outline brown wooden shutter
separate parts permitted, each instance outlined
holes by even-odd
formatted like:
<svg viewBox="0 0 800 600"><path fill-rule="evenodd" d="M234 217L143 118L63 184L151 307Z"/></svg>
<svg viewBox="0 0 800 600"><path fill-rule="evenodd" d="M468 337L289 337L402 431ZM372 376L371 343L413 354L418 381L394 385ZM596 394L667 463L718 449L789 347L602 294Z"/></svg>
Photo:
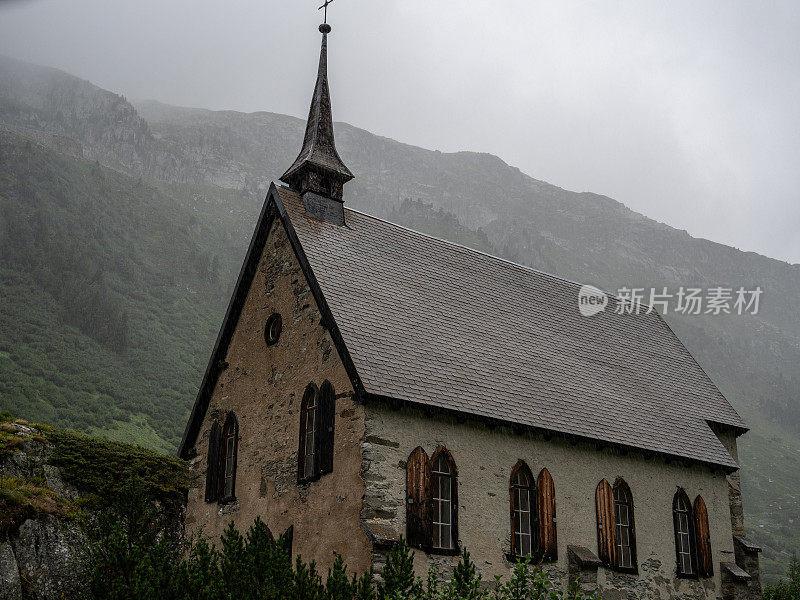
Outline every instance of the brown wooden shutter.
<svg viewBox="0 0 800 600"><path fill-rule="evenodd" d="M312 476L312 473L305 473L306 443L306 429L307 421L308 403L313 394L317 392L315 385L311 382L305 389L301 400L300 413L299 441L298 446L298 481L301 481Z"/></svg>
<svg viewBox="0 0 800 600"><path fill-rule="evenodd" d="M407 464L406 534L409 546L420 548L424 548L430 545L431 541L430 506L429 493L430 471L430 461L428 455L421 447L416 447L410 455Z"/></svg>
<svg viewBox="0 0 800 600"><path fill-rule="evenodd" d="M611 567L616 564L615 516L613 490L607 480L603 479L598 485L596 491L596 507L597 523L598 555L601 561L607 566Z"/></svg>
<svg viewBox="0 0 800 600"><path fill-rule="evenodd" d="M709 576L713 575L713 562L710 535L708 516L706 504L701 496L697 496L694 503L695 528L697 544L697 562L698 574L701 576Z"/></svg>
<svg viewBox="0 0 800 600"><path fill-rule="evenodd" d="M318 459L319 469L321 474L331 473L333 471L334 451L335 413L336 412L335 401L335 395L333 387L327 379L321 386L318 410L319 421L319 450Z"/></svg>
<svg viewBox="0 0 800 600"><path fill-rule="evenodd" d="M205 502L213 502L219 499L219 484L218 484L220 465L221 464L219 459L221 443L221 430L219 422L215 421L212 425L209 440L208 452L206 468L206 479Z"/></svg>
<svg viewBox="0 0 800 600"><path fill-rule="evenodd" d="M218 499L224 502L235 499L236 474L238 456L238 421L234 412L229 412L221 431L217 481ZM227 438L232 434L234 440L232 473L232 487L233 493L227 498L225 492L227 453Z"/></svg>
<svg viewBox="0 0 800 600"><path fill-rule="evenodd" d="M448 450L447 455L451 470L451 499L452 521L451 529L452 543L452 548L458 548L459 540L459 512L458 489L458 472L454 460Z"/></svg>
<svg viewBox="0 0 800 600"><path fill-rule="evenodd" d="M548 470L544 468L540 473L537 480L539 525L539 542L542 560L556 560L558 556L557 545L556 506L554 482Z"/></svg>

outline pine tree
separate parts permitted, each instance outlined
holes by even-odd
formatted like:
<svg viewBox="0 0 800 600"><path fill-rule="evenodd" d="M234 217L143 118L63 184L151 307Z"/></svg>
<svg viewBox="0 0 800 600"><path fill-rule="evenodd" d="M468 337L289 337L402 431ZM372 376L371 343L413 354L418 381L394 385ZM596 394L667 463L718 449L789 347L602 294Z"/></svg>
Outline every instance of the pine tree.
<svg viewBox="0 0 800 600"><path fill-rule="evenodd" d="M379 588L379 600L385 600L396 598L407 598L411 593L415 583L413 564L413 555L405 539L401 537L400 541L391 548L383 572L383 582Z"/></svg>

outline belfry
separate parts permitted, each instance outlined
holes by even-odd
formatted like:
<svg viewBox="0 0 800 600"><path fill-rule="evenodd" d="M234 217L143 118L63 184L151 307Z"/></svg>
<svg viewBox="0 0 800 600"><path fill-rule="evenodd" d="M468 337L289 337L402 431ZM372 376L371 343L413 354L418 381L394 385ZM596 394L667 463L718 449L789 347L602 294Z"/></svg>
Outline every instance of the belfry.
<svg viewBox="0 0 800 600"><path fill-rule="evenodd" d="M332 28L326 23L318 27L323 37L317 79L310 109L302 148L297 158L281 178L293 190L301 195L307 213L310 217L339 225L344 225L343 192L343 185L355 177L339 157L335 144L330 95L327 73L327 36Z"/></svg>

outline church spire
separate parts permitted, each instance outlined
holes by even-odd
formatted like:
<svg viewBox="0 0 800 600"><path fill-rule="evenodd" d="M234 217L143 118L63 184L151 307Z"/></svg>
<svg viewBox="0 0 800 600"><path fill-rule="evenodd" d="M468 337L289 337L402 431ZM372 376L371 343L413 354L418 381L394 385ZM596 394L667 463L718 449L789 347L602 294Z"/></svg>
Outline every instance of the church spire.
<svg viewBox="0 0 800 600"><path fill-rule="evenodd" d="M323 36L318 74L309 114L303 145L297 159L281 178L289 187L303 196L307 213L314 218L339 224L344 224L343 199L343 185L354 177L338 155L335 145L330 97L327 74L327 35L332 29L326 22L318 28Z"/></svg>

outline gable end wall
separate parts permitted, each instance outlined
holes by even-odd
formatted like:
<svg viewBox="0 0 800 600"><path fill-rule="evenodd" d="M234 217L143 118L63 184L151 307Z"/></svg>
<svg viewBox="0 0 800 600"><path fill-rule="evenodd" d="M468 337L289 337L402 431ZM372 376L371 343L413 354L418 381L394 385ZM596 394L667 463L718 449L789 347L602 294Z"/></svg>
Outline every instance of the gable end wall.
<svg viewBox="0 0 800 600"><path fill-rule="evenodd" d="M364 433L364 406L356 402L352 386L328 331L321 325L322 317L280 219L274 219L224 361L228 364L218 377L195 447L196 455L191 462L191 478L187 510L187 532L216 540L231 520L244 533L259 514L276 537L290 526L294 527L293 555L301 554L305 560L315 559L323 573L332 564L335 551L342 554L351 572L368 569L371 544L358 525L364 491L360 446ZM337 396L334 450L334 471L311 483L297 484L297 466L301 398L309 381L320 387L326 378L333 384ZM223 421L226 411L234 410L240 422L235 504L221 504L204 502L209 432L214 419ZM267 319L274 311L282 315L283 327L279 342L270 348L265 344L264 327Z"/></svg>

